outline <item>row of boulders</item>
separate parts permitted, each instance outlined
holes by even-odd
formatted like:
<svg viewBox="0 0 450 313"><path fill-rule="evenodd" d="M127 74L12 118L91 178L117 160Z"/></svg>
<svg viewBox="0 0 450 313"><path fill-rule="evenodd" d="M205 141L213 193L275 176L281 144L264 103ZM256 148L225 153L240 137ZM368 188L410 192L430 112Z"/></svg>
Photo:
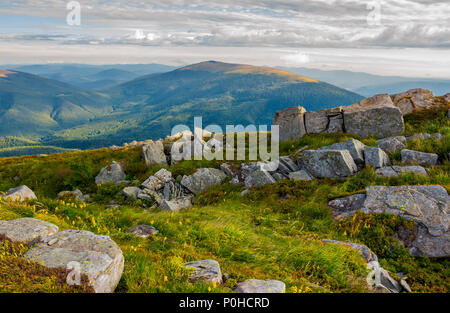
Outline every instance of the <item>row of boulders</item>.
<svg viewBox="0 0 450 313"><path fill-rule="evenodd" d="M366 137L370 135L375 135L381 138L400 135L405 129L403 116L416 110L420 110L429 109L442 104L436 99L431 91L422 89L413 89L406 92L394 95L382 94L371 97L351 105L311 112L307 112L303 107L293 107L280 111L276 112L273 121L273 125L279 125L280 129L280 142L294 140L300 138L306 134L323 133L337 133L346 132ZM448 97L442 98L449 104Z"/></svg>
<svg viewBox="0 0 450 313"><path fill-rule="evenodd" d="M349 218L359 211L363 213L383 213L392 214L415 222L415 227L413 231L401 230L397 235L400 242L404 244L411 254L415 256L440 257L446 257L450 256L450 234L449 230L450 222L450 198L446 189L441 186L435 185L425 186L371 186L366 188L366 194L358 194L333 200L328 203L333 213L334 218L338 220L345 218Z"/></svg>
<svg viewBox="0 0 450 313"><path fill-rule="evenodd" d="M121 278L124 265L124 258L121 250L113 240L108 236L100 236L87 231L69 230L58 232L58 227L50 223L31 218L24 218L20 219L7 221L0 221L0 235L11 241L27 245L32 247L24 255L25 259L35 262L49 268L55 268L79 270L74 277L84 275L88 280L88 285L92 287L95 292L100 293L113 292Z"/></svg>

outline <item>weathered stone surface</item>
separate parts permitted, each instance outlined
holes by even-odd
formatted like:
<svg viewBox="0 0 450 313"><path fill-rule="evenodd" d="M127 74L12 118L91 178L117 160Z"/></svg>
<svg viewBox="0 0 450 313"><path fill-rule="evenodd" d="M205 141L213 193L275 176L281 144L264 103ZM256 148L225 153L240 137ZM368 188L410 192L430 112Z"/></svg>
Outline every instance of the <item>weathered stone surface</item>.
<svg viewBox="0 0 450 313"><path fill-rule="evenodd" d="M147 225L137 225L127 231L127 233L131 233L136 236L143 238L147 238L156 234L159 232L155 227Z"/></svg>
<svg viewBox="0 0 450 313"><path fill-rule="evenodd" d="M365 147L364 151L365 163L376 168L379 168L387 166L391 164L389 156L382 150L380 148L374 147Z"/></svg>
<svg viewBox="0 0 450 313"><path fill-rule="evenodd" d="M403 173L410 173L418 175L428 176L428 174L424 168L420 166L388 166L390 167L385 167L377 169L375 172L378 176L391 177L399 176Z"/></svg>
<svg viewBox="0 0 450 313"><path fill-rule="evenodd" d="M176 198L172 200L169 200L163 199L160 205L160 209L164 211L167 211L176 212L182 209L187 208L192 206L192 197L190 196L183 196L185 197Z"/></svg>
<svg viewBox="0 0 450 313"><path fill-rule="evenodd" d="M388 153L392 154L392 153L400 151L405 148L405 146L404 142L406 142L406 138L402 136L398 136L396 137L392 137L384 139L378 141L378 148L379 148Z"/></svg>
<svg viewBox="0 0 450 313"><path fill-rule="evenodd" d="M22 218L14 220L6 221L0 221L0 235L2 235L14 242L22 243L26 245L31 245L44 239L52 235L58 231L58 227L53 224L39 220L31 218Z"/></svg>
<svg viewBox="0 0 450 313"><path fill-rule="evenodd" d="M228 176L233 177L237 174L237 172L230 163L224 163L220 165L220 169Z"/></svg>
<svg viewBox="0 0 450 313"><path fill-rule="evenodd" d="M329 117L329 122L328 126L327 133L342 133L344 130L344 126L343 115L341 114L338 116Z"/></svg>
<svg viewBox="0 0 450 313"><path fill-rule="evenodd" d="M449 210L450 206L450 199L446 190L442 186L400 186L396 187L378 186L366 187L366 199L361 211L365 213L385 213L397 215L414 221L426 228L426 232L419 233L414 241L410 250L414 255L423 255L431 257L441 257L450 255L450 240L448 232L450 224Z"/></svg>
<svg viewBox="0 0 450 313"><path fill-rule="evenodd" d="M314 178L309 173L304 170L300 170L300 171L289 173L289 179L296 180L294 181L309 180L313 180Z"/></svg>
<svg viewBox="0 0 450 313"><path fill-rule="evenodd" d="M117 183L125 180L126 176L120 163L113 161L112 164L106 167L102 168L99 174L95 179L95 183L97 184L112 183Z"/></svg>
<svg viewBox="0 0 450 313"><path fill-rule="evenodd" d="M332 209L332 215L335 220L339 220L351 217L360 209L363 207L366 196L363 194L357 194L349 196L332 200L328 202L328 207Z"/></svg>
<svg viewBox="0 0 450 313"><path fill-rule="evenodd" d="M147 180L142 183L142 186L150 190L158 190L163 188L165 184L171 181L172 180L172 176L171 172L165 169L161 169L154 174L155 175L150 176Z"/></svg>
<svg viewBox="0 0 450 313"><path fill-rule="evenodd" d="M305 170L313 176L317 178L345 178L354 175L357 171L357 167L353 159L347 150L307 150L302 152L298 160L298 163L301 168Z"/></svg>
<svg viewBox="0 0 450 313"><path fill-rule="evenodd" d="M58 197L61 198L63 198L68 197L73 198L77 201L84 202L88 200L89 199L89 195L83 195L83 193L78 189L77 189L73 191L63 191L59 193L58 192Z"/></svg>
<svg viewBox="0 0 450 313"><path fill-rule="evenodd" d="M358 167L359 169L364 167L364 153L365 145L361 142L357 140L353 139L344 142L338 143L332 145L319 148L318 150L348 150L354 161Z"/></svg>
<svg viewBox="0 0 450 313"><path fill-rule="evenodd" d="M193 193L197 194L213 186L220 184L226 178L226 174L220 170L212 168L200 168L193 174L188 176L184 176L182 180L181 179L181 184Z"/></svg>
<svg viewBox="0 0 450 313"><path fill-rule="evenodd" d="M117 285L122 275L124 264L124 258L121 250L109 236L100 236L87 231L67 230L55 234L49 237L34 247L25 254L25 258L39 263L50 268L67 268L76 264L80 267L80 273L86 275L89 279L89 285L98 293L106 293L113 292Z"/></svg>
<svg viewBox="0 0 450 313"><path fill-rule="evenodd" d="M136 187L125 187L122 192L126 197L132 199L137 200L139 194L142 190L140 188Z"/></svg>
<svg viewBox="0 0 450 313"><path fill-rule="evenodd" d="M147 142L147 143L143 145L142 150L144 158L146 163L149 168L154 164L163 166L167 165L167 161L166 157L164 153L164 148L163 144L161 140L154 142Z"/></svg>
<svg viewBox="0 0 450 313"><path fill-rule="evenodd" d="M276 181L271 175L268 171L259 168L253 171L252 171L247 175L246 175L244 183L247 188L264 186L264 185L268 184L272 184L276 182Z"/></svg>
<svg viewBox="0 0 450 313"><path fill-rule="evenodd" d="M288 108L284 110L276 112L275 116L273 120L273 125L279 125L280 142L288 141L297 139L302 137L306 132L304 121L304 115L306 111L303 107L298 106L294 107Z"/></svg>
<svg viewBox="0 0 450 313"><path fill-rule="evenodd" d="M415 109L421 110L425 109L429 109L433 107L434 101L434 96L432 92L428 90L422 89L412 89L406 92L401 93L392 95L391 96L394 105L398 107L402 112L403 115L410 113Z"/></svg>
<svg viewBox="0 0 450 313"><path fill-rule="evenodd" d="M234 290L237 293L285 293L286 286L283 282L276 280L261 280L254 279L250 280L244 281L237 284Z"/></svg>
<svg viewBox="0 0 450 313"><path fill-rule="evenodd" d="M346 132L362 136L364 138L370 135L375 135L381 138L383 138L400 135L405 129L403 117L399 109L393 106L358 107L348 106L350 107L344 107L344 123Z"/></svg>
<svg viewBox="0 0 450 313"><path fill-rule="evenodd" d="M189 280L192 283L199 281L202 281L212 283L214 282L218 284L222 283L222 275L220 267L217 261L209 259L206 260L196 261L185 263L185 267L194 269L193 273L190 275Z"/></svg>
<svg viewBox="0 0 450 313"><path fill-rule="evenodd" d="M16 188L12 188L8 190L8 191L4 196L3 194L3 198L9 200L13 200L22 202L26 200L38 199L34 193L31 189L24 185L21 186Z"/></svg>
<svg viewBox="0 0 450 313"><path fill-rule="evenodd" d="M170 200L184 196L188 193L180 184L171 181L167 183L166 183L163 190L163 195L165 200Z"/></svg>
<svg viewBox="0 0 450 313"><path fill-rule="evenodd" d="M321 133L326 131L327 130L328 122L328 112L331 110L326 109L322 110L310 112L306 112L305 115L305 122L306 132L309 133Z"/></svg>
<svg viewBox="0 0 450 313"><path fill-rule="evenodd" d="M433 153L426 153L412 150L404 149L401 152L401 157L402 163L411 164L415 164L429 166L433 166L437 164L438 162L438 155Z"/></svg>

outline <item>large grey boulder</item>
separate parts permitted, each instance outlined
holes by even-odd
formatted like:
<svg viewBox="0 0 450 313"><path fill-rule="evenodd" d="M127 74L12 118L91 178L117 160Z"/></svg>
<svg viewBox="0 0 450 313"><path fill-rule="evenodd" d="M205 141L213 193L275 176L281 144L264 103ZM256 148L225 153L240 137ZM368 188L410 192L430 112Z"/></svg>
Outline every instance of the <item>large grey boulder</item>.
<svg viewBox="0 0 450 313"><path fill-rule="evenodd" d="M31 218L23 218L14 220L6 221L0 221L0 235L2 235L13 242L21 243L27 245L31 245L44 239L58 232L58 227L53 224L39 220Z"/></svg>
<svg viewBox="0 0 450 313"><path fill-rule="evenodd" d="M28 200L37 199L36 195L34 193L31 189L24 185L21 186L16 188L12 188L8 190L8 192L4 195L3 196L4 199L9 200L13 200L23 202L23 201Z"/></svg>
<svg viewBox="0 0 450 313"><path fill-rule="evenodd" d="M120 163L113 161L109 166L102 168L99 174L95 179L95 183L97 184L112 183L119 183L125 181L126 177L126 176Z"/></svg>
<svg viewBox="0 0 450 313"><path fill-rule="evenodd" d="M313 176L317 178L346 178L354 175L357 171L357 167L353 159L347 150L307 150L302 152L298 159L298 163L301 168L305 170Z"/></svg>
<svg viewBox="0 0 450 313"><path fill-rule="evenodd" d="M163 144L161 140L154 142L147 142L147 143L143 145L142 150L143 155L146 163L149 168L154 164L162 166L166 166L167 165L167 161L166 157L164 153L164 148Z"/></svg>
<svg viewBox="0 0 450 313"><path fill-rule="evenodd" d="M332 215L335 220L339 220L352 217L359 209L361 209L364 204L365 198L366 198L365 194L356 194L349 196L335 199L328 202L328 206L332 211Z"/></svg>
<svg viewBox="0 0 450 313"><path fill-rule="evenodd" d="M292 107L281 111L277 111L274 117L273 121L273 125L279 125L280 142L295 140L301 137L306 134L305 126L304 121L304 115L306 111L302 106L298 106L296 107Z"/></svg>
<svg viewBox="0 0 450 313"><path fill-rule="evenodd" d="M437 165L438 161L438 155L434 153L426 153L412 150L404 149L401 152L401 157L402 163L409 164L415 164L428 166L432 166Z"/></svg>
<svg viewBox="0 0 450 313"><path fill-rule="evenodd" d="M160 205L160 209L163 211L177 212L181 210L181 209L188 208L192 206L192 197L190 196L183 196L185 197L181 197L170 200L163 199Z"/></svg>
<svg viewBox="0 0 450 313"><path fill-rule="evenodd" d="M165 184L171 181L172 179L172 173L169 171L165 169L160 169L160 170L143 182L142 185L145 188L151 190L158 190L163 188Z"/></svg>
<svg viewBox="0 0 450 313"><path fill-rule="evenodd" d="M386 152L391 154L400 151L406 147L404 143L406 142L406 138L403 136L399 136L395 137L392 137L384 139L378 141L378 148L379 148Z"/></svg>
<svg viewBox="0 0 450 313"><path fill-rule="evenodd" d="M42 242L38 244L25 254L25 258L38 263L50 268L79 268L80 274L88 276L89 284L97 293L109 293L114 291L122 275L124 264L124 258L121 250L113 240L108 236L100 236L87 231L67 230L55 234L47 238Z"/></svg>
<svg viewBox="0 0 450 313"><path fill-rule="evenodd" d="M194 283L200 281L211 283L215 283L219 284L222 283L222 275L220 267L217 261L210 259L205 260L196 261L185 263L184 266L189 269L193 269L193 271L189 277L189 282Z"/></svg>
<svg viewBox="0 0 450 313"><path fill-rule="evenodd" d="M343 131L343 122L341 108L337 108L320 110L319 111L307 112L305 114L305 126L307 134L314 133L321 133L325 132L334 133L338 133Z"/></svg>
<svg viewBox="0 0 450 313"><path fill-rule="evenodd" d="M346 132L353 134L359 135L364 138L373 135L383 138L400 135L405 129L403 117L401 112L397 107L391 106L375 106L371 107L357 106L344 107L344 123Z"/></svg>
<svg viewBox="0 0 450 313"><path fill-rule="evenodd" d="M283 282L276 280L261 280L254 279L250 280L244 281L237 284L234 290L237 293L285 293L286 286Z"/></svg>
<svg viewBox="0 0 450 313"><path fill-rule="evenodd" d="M428 176L428 174L426 170L421 166L389 166L387 167L380 168L375 171L375 172L378 176L389 177L394 177L399 176L404 173L409 173L419 175Z"/></svg>
<svg viewBox="0 0 450 313"><path fill-rule="evenodd" d="M382 150L380 148L374 147L365 147L364 151L365 163L376 168L379 168L387 166L391 164L389 156Z"/></svg>
<svg viewBox="0 0 450 313"><path fill-rule="evenodd" d="M437 185L431 186L400 186L396 187L382 186L371 186L366 188L366 199L361 211L365 213L385 213L397 215L407 219L415 221L418 225L416 238L413 242L409 250L413 255L422 255L430 257L444 257L450 255L450 235L448 231L450 226L450 218L449 214L450 204L450 198L445 188Z"/></svg>
<svg viewBox="0 0 450 313"><path fill-rule="evenodd" d="M338 143L332 145L319 148L318 150L347 150L350 154L358 167L359 168L363 168L364 166L364 153L365 145L361 142L355 139L351 139L349 140L344 142Z"/></svg>
<svg viewBox="0 0 450 313"><path fill-rule="evenodd" d="M433 108L434 102L434 96L432 91L418 88L419 89L412 89L408 91L402 93L391 95L392 100L394 105L398 107L401 111L403 115L405 115L412 112L416 109L420 110Z"/></svg>
<svg viewBox="0 0 450 313"><path fill-rule="evenodd" d="M192 193L197 194L213 186L218 185L226 178L226 174L220 170L212 168L200 168L193 174L188 176L184 176L181 181L181 185L182 185L192 192Z"/></svg>

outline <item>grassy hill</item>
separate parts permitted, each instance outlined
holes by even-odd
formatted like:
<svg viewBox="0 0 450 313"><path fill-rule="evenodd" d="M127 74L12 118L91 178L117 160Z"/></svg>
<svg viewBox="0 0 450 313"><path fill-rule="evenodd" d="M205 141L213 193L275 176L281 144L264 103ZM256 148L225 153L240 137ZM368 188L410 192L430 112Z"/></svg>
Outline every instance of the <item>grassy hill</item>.
<svg viewBox="0 0 450 313"><path fill-rule="evenodd" d="M244 197L239 196L245 186L233 186L227 182L203 192L198 196L194 207L177 213L170 213L144 208L142 201L128 201L119 193L124 186L110 185L96 185L94 179L102 167L114 160L124 163L128 179L142 181L160 168L154 167L148 170L139 148L127 148L114 151L103 149L51 155L47 157L20 157L0 159L0 192L25 183L37 193L38 200L25 203L0 201L0 220L8 220L24 217L32 217L56 224L61 229L80 229L111 236L119 245L125 255L125 270L116 292L230 292L237 282L247 279L279 279L286 283L288 292L369 292L365 280L367 271L359 254L343 246L322 244L321 238L330 238L364 244L377 254L381 265L395 277L397 272L403 272L414 292L449 292L449 260L412 257L393 235L399 227L413 228L412 223L387 214L358 214L352 219L340 222L333 221L327 202L332 199L362 192L368 185L417 185L438 184L450 191L450 164L447 156L450 151L450 125L445 109L406 115L406 134L439 132L445 136L443 140L416 140L409 142L407 148L430 152L440 151L442 165L428 168L429 178L410 174L389 178L375 176L374 168L367 168L348 180L279 181L275 184L252 189L251 193ZM13 248L2 243L0 249L0 292L85 292L89 290L68 288L59 272L46 272L41 268L19 261L26 248ZM198 283L189 285L188 276L182 265L185 261L214 258L219 262L223 272L230 276L226 283L215 286ZM280 146L281 155L287 155L306 145L312 149L357 137L347 134L312 134L295 141L284 143ZM199 167L220 167L218 161L185 161L168 168L174 176L193 173ZM57 192L77 189L90 194L92 201L85 206L75 201L57 201ZM136 238L124 231L138 224L153 225L161 232L149 239ZM362 140L366 145L376 145L374 137ZM107 207L113 199L119 204L118 208Z"/></svg>

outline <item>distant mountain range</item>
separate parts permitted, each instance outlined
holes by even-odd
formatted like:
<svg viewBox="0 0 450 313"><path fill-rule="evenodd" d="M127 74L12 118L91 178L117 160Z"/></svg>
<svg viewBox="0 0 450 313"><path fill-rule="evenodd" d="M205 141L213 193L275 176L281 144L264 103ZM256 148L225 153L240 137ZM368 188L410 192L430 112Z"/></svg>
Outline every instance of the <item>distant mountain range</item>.
<svg viewBox="0 0 450 313"><path fill-rule="evenodd" d="M339 87L355 92L366 97L370 97L376 94L393 94L403 92L407 90L418 88L430 89L436 96L440 96L450 92L450 79L415 78L402 77L396 76L381 76L358 72L339 70L332 70L328 71L308 68L292 68L280 67L280 69L303 75L332 84Z"/></svg>
<svg viewBox="0 0 450 313"><path fill-rule="evenodd" d="M0 136L15 136L38 140L41 144L71 148L91 148L121 143L132 140L157 139L170 134L171 128L177 124L192 126L194 116L202 116L204 125L217 124L223 127L227 125L270 124L275 111L299 104L310 110L315 110L354 103L364 98L359 95L326 83L278 69L210 61L188 66L165 73L154 73L133 79L130 68L140 66L107 66L103 68L75 65L27 66L22 69L72 82L78 76L88 77L94 82L123 80L127 82L107 88L108 84L103 84L101 92L83 89L78 81L78 87L59 81L15 70L5 71L0 76ZM140 68L138 72L158 69L155 64L146 69Z"/></svg>

